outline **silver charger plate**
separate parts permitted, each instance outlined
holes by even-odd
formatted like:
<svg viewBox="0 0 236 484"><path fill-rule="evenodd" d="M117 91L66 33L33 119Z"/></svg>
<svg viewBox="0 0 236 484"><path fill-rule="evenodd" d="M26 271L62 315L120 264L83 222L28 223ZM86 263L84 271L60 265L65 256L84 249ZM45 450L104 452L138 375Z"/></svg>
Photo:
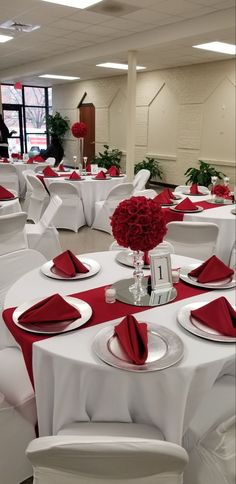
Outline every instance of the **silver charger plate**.
<svg viewBox="0 0 236 484"><path fill-rule="evenodd" d="M188 275L188 273L200 266L198 265L200 264L191 264L191 265L184 267L180 268L180 279L189 284L203 288L210 289L230 289L236 286L236 274L235 274L231 277L222 280L209 283L201 283L197 281L197 278Z"/></svg>
<svg viewBox="0 0 236 484"><path fill-rule="evenodd" d="M106 176L106 178L101 178L103 179L96 178L95 176L90 178L94 179L92 180L101 181L110 180L113 178L110 176Z"/></svg>
<svg viewBox="0 0 236 484"><path fill-rule="evenodd" d="M134 267L133 259L134 260L133 252L129 250L122 250L116 255L115 260L120 263L126 266L130 267ZM143 269L150 269L150 265L143 265Z"/></svg>
<svg viewBox="0 0 236 484"><path fill-rule="evenodd" d="M192 196L205 196L209 195L209 192L207 193L191 194L190 191L191 190L185 190L181 192L185 195Z"/></svg>
<svg viewBox="0 0 236 484"><path fill-rule="evenodd" d="M172 210L176 212L183 213L196 213L200 212L204 210L204 208L200 206L199 207L198 205L196 210L183 210L179 209L176 207L170 207L170 210Z"/></svg>
<svg viewBox="0 0 236 484"><path fill-rule="evenodd" d="M185 306L180 309L177 316L177 320L182 327L191 333L202 338L207 339L212 341L230 343L236 342L236 338L223 335L215 330L202 324L196 319L191 317L190 312L203 306L209 303L209 301L202 301L200 302L192 303Z"/></svg>
<svg viewBox="0 0 236 484"><path fill-rule="evenodd" d="M228 199L207 199L206 202L217 205L232 205L232 200Z"/></svg>
<svg viewBox="0 0 236 484"><path fill-rule="evenodd" d="M70 280L68 281L82 279L86 278L91 277L98 273L101 267L99 263L95 260L83 257L84 256L76 256L89 270L89 272L83 273L77 273L75 276L71 277L67 276L63 273L59 274L60 273L53 272L53 268L54 264L52 260L46 262L40 269L42 273L48 277L56 279L65 280Z"/></svg>
<svg viewBox="0 0 236 484"><path fill-rule="evenodd" d="M148 372L165 369L177 363L182 359L184 352L184 348L182 340L172 331L162 326L151 323L147 323L148 327L148 354L147 361L142 365L136 365L129 361L127 356L121 347L117 338L114 334L114 326L118 323L114 323L100 330L95 337L92 344L92 349L99 358L107 364L123 370L135 372Z"/></svg>
<svg viewBox="0 0 236 484"><path fill-rule="evenodd" d="M166 207L170 207L179 203L179 201L172 199L171 203L160 203L161 206Z"/></svg>
<svg viewBox="0 0 236 484"><path fill-rule="evenodd" d="M231 213L235 215L236 215L236 208L232 210L231 209Z"/></svg>
<svg viewBox="0 0 236 484"><path fill-rule="evenodd" d="M146 290L146 293L142 296L137 297L133 292L130 292L129 287L134 283L134 279L132 278L118 281L112 285L112 288L116 289L116 299L130 305L141 306L160 306L168 303L174 300L177 295L177 290L173 287L152 291L149 295L147 291L148 285L148 278L144 278L143 282L143 286Z"/></svg>
<svg viewBox="0 0 236 484"><path fill-rule="evenodd" d="M172 200L181 200L182 199L181 195L178 195L174 192L173 191L174 199Z"/></svg>
<svg viewBox="0 0 236 484"><path fill-rule="evenodd" d="M63 299L72 306L76 308L80 313L81 317L75 320L62 322L41 323L21 324L18 320L21 314L35 304L41 300L41 298L31 300L24 303L15 309L12 317L15 324L22 329L26 331L41 334L56 334L71 331L85 324L90 318L92 314L92 309L89 304L82 300L69 296L63 296Z"/></svg>

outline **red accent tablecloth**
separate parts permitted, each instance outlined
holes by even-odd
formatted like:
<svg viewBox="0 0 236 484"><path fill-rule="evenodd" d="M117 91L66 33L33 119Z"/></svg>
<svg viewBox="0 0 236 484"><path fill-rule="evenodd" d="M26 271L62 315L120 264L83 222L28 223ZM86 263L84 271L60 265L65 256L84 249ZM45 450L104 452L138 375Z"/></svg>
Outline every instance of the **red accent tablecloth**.
<svg viewBox="0 0 236 484"><path fill-rule="evenodd" d="M168 209L167 207L162 209L165 211L166 219L167 223L174 221L183 221L185 212L178 212L172 211L169 207ZM217 205L209 203L205 201L200 201L202 202L194 202L194 205L199 206L200 206L205 209L203 210L211 209L222 206L224 206L224 204L217 204Z"/></svg>

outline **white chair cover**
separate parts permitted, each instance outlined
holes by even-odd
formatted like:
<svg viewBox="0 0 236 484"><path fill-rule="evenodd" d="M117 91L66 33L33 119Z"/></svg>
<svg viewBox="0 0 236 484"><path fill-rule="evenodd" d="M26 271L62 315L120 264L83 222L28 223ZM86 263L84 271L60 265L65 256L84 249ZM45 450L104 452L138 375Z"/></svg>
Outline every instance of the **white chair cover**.
<svg viewBox="0 0 236 484"><path fill-rule="evenodd" d="M231 251L230 257L229 266L236 271L236 241L235 241Z"/></svg>
<svg viewBox="0 0 236 484"><path fill-rule="evenodd" d="M33 220L36 224L40 219L49 202L49 195L47 191L42 182L38 179L36 175L26 173L26 177L31 187L32 191L29 203L28 212L28 219Z"/></svg>
<svg viewBox="0 0 236 484"><path fill-rule="evenodd" d="M142 484L181 484L183 471L188 459L186 452L179 445L164 442L160 431L156 428L141 424L105 423L100 424L92 423L75 423L61 430L58 436L35 439L28 447L27 454L34 468L37 484L60 484L64 483L71 484L120 484L131 484L135 482Z"/></svg>
<svg viewBox="0 0 236 484"><path fill-rule="evenodd" d="M219 231L219 227L215 224L211 223L191 222L178 222L171 222L167 224L167 233L164 240L170 242L173 246L176 254L188 256L202 260L206 259L215 253L217 239Z"/></svg>
<svg viewBox="0 0 236 484"><path fill-rule="evenodd" d="M14 190L16 193L18 197L19 194L19 182L18 175L16 169L13 165L5 163L0 163L0 185L4 186L5 188L10 190L10 191Z"/></svg>
<svg viewBox="0 0 236 484"><path fill-rule="evenodd" d="M86 225L84 214L83 206L82 201L79 197L77 189L71 184L66 181L58 183L53 181L49 186L49 191L51 195L57 194L62 200L62 204L57 213L54 220L55 227L60 228L68 229L77 232L80 227Z"/></svg>
<svg viewBox="0 0 236 484"><path fill-rule="evenodd" d="M18 250L24 249L28 247L27 239L24 232L24 228L27 218L27 214L24 212L17 212L9 214L0 216L0 255L5 254Z"/></svg>
<svg viewBox="0 0 236 484"><path fill-rule="evenodd" d="M168 250L169 253L175 253L173 245L166 241L164 241L156 246L157 247L148 252L155 252L155 249L161 249ZM119 245L116 241L114 241L110 244L109 249L110 250L119 250L117 249L124 250L131 250Z"/></svg>
<svg viewBox="0 0 236 484"><path fill-rule="evenodd" d="M96 229L101 230L107 232L111 234L112 232L110 223L110 219L115 209L119 204L122 200L127 199L131 197L133 193L133 183L122 183L117 185L110 190L107 196L106 200L97 202L95 204L95 218L91 229Z"/></svg>
<svg viewBox="0 0 236 484"><path fill-rule="evenodd" d="M150 177L151 174L149 170L145 169L141 169L135 176L133 182L133 186L136 191L145 189L145 186Z"/></svg>
<svg viewBox="0 0 236 484"><path fill-rule="evenodd" d="M152 198L151 199L155 198L156 195L157 197L157 192L155 190L151 189L138 190L134 189L133 196L144 196L148 198Z"/></svg>

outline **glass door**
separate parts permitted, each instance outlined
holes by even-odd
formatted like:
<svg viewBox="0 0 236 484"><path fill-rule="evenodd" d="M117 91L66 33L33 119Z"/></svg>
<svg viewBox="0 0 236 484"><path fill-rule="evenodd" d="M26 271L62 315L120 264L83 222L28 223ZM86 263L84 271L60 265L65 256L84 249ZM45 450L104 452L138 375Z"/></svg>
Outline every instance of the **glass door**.
<svg viewBox="0 0 236 484"><path fill-rule="evenodd" d="M12 104L2 104L3 113L3 117L4 121L10 132L15 131L12 135L8 140L9 150L9 154L13 152L14 153L23 153L24 149L23 144L23 131L22 114L22 110L21 106Z"/></svg>

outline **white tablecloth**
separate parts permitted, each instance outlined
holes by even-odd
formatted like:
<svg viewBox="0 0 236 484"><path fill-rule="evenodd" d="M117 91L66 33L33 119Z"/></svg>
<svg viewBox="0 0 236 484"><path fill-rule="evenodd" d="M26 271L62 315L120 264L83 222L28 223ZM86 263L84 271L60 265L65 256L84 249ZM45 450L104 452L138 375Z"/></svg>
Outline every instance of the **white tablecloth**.
<svg viewBox="0 0 236 484"><path fill-rule="evenodd" d="M77 189L80 197L82 200L86 222L88 226L91 226L94 220L95 214L95 202L105 199L109 191L115 186L126 181L126 175L122 177L112 178L105 180L93 180L91 176L87 176L84 180L80 181L68 181L68 183L72 183ZM61 180L57 178L45 178L44 180L47 187L49 187L51 183L55 182L55 181L60 183L63 179Z"/></svg>
<svg viewBox="0 0 236 484"><path fill-rule="evenodd" d="M4 201L0 201L0 215L5 215L22 211L20 203L18 198L14 200Z"/></svg>
<svg viewBox="0 0 236 484"><path fill-rule="evenodd" d="M47 339L33 345L33 364L40 435L56 434L61 427L73 421L133 421L146 423L158 426L168 440L179 443L203 397L217 378L223 374L232 372L235 353L235 345L208 341L197 337L185 331L177 322L176 316L180 307L193 301L210 301L222 295L223 291L212 291L202 295L138 313L136 317L140 320L163 325L177 333L184 343L184 357L178 364L164 370L145 373L133 373L108 366L97 358L91 348L93 338L107 323ZM5 307L15 306L31 298L48 296L53 293L69 294L109 284L117 280L130 277L133 269L117 264L115 260L116 251L89 254L86 256L95 259L101 264L101 271L94 277L78 281L57 281L43 276L38 269L27 274L14 284L6 296ZM177 267L192 263L194 259L172 255L172 266ZM229 290L223 292L230 302L234 302L234 290Z"/></svg>

